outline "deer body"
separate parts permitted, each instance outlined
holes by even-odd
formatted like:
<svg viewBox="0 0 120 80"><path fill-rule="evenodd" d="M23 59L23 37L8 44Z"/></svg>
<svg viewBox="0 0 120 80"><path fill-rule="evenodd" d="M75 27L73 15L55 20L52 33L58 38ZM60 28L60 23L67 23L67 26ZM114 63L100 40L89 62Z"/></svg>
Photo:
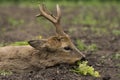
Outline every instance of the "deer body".
<svg viewBox="0 0 120 80"><path fill-rule="evenodd" d="M20 72L33 70L37 68L43 68L55 65L56 61L57 63L57 57L55 61L51 61L53 60L52 59L54 60L55 56L56 57L53 52L52 54L51 52L51 55L47 55L49 54L43 50L42 51L36 50L32 47L30 46L8 46L0 48L0 70L6 70L10 71L9 70L11 71Z"/></svg>
<svg viewBox="0 0 120 80"><path fill-rule="evenodd" d="M44 68L56 65L57 64L63 63L67 63L71 64L78 60L80 60L81 56L79 55L74 55L74 53L70 55L69 56L69 52L63 53L65 52L59 51L48 51L50 50L46 51L44 48L43 50L41 49L40 51L35 49L32 47L28 45L29 46L11 46L1 47L0 50L0 70L6 70L10 71L8 70L15 72L21 72L30 71L36 69ZM75 56L74 57L75 58L72 57Z"/></svg>
<svg viewBox="0 0 120 80"><path fill-rule="evenodd" d="M55 36L49 37L48 39L32 40L28 41L29 45L23 46L12 46L0 47L0 70L9 70L15 72L20 72L31 71L31 70L43 68L53 66L57 64L64 63L72 64L78 60L79 60L83 57L85 57L84 54L83 54L75 47L70 38L62 29L62 27L60 25L60 19L61 15L59 6L57 4L57 17L54 16L48 13L51 13L47 11L44 5L43 4L40 8L41 14L37 16L42 16L49 20L50 21L55 25L56 29L56 31L57 35Z"/></svg>
<svg viewBox="0 0 120 80"><path fill-rule="evenodd" d="M25 70L25 69L30 67L30 62L31 56L34 50L33 49L31 46L8 46L4 47L1 47L0 50L0 70L6 70L10 71L8 70L13 71L20 72L20 70Z"/></svg>

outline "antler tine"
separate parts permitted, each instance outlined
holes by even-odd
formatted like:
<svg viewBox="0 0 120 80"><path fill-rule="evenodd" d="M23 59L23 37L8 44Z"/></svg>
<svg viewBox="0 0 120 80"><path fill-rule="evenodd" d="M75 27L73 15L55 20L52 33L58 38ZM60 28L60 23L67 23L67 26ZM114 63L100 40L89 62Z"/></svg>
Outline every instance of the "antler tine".
<svg viewBox="0 0 120 80"><path fill-rule="evenodd" d="M60 22L61 16L61 11L59 5L58 4L56 5L57 11L57 17L56 18L58 22Z"/></svg>
<svg viewBox="0 0 120 80"><path fill-rule="evenodd" d="M42 16L49 20L50 21L54 24L58 22L54 19L55 18L51 16L50 11L49 13L47 9L46 9L44 4L43 4L39 6L41 14L37 15L40 16Z"/></svg>
<svg viewBox="0 0 120 80"><path fill-rule="evenodd" d="M56 6L57 12L57 16L55 17L52 13L51 15L51 11L50 13L46 8L44 4L40 5L39 7L41 14L38 14L37 17L39 16L43 16L44 17L54 24L56 28L56 33L59 35L66 36L68 34L64 33L64 32L61 26L60 26L61 12L60 8L58 4Z"/></svg>
<svg viewBox="0 0 120 80"><path fill-rule="evenodd" d="M48 10L44 4L41 5L43 5L43 9L47 14L52 15L52 13Z"/></svg>

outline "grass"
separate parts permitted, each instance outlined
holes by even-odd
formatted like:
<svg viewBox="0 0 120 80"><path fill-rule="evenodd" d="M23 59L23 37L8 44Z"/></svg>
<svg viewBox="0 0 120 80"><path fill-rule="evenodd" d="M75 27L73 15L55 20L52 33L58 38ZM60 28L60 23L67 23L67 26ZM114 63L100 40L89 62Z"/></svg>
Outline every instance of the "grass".
<svg viewBox="0 0 120 80"><path fill-rule="evenodd" d="M0 48L1 47L8 45L8 43L1 42L0 44Z"/></svg>
<svg viewBox="0 0 120 80"><path fill-rule="evenodd" d="M87 47L83 41L79 40L77 40L77 45L78 49L82 51L86 50L86 46Z"/></svg>
<svg viewBox="0 0 120 80"><path fill-rule="evenodd" d="M22 19L18 20L11 17L8 18L8 22L11 26L15 27L24 23L24 20Z"/></svg>
<svg viewBox="0 0 120 80"><path fill-rule="evenodd" d="M46 20L45 18L41 17L37 17L37 23L39 23L41 25L46 25L44 26L47 31L51 30L53 27L51 26L54 26L51 22Z"/></svg>
<svg viewBox="0 0 120 80"><path fill-rule="evenodd" d="M10 44L8 43L0 43L0 47L7 46L7 45L14 46L20 46L29 45L27 41L16 41L18 42L14 42ZM39 36L36 38L40 38L40 36Z"/></svg>
<svg viewBox="0 0 120 80"><path fill-rule="evenodd" d="M113 17L112 20L107 19L107 18L104 12L108 12L107 14L109 13L112 7L110 6L113 6L120 7L119 3L114 1L105 2L103 3L96 0L90 1L81 1L75 2L67 1L61 0L63 1L56 1L52 2L54 1L44 0L36 0L32 1L20 1L19 3L7 2L0 3L1 4L0 6L4 6L17 5L23 7L33 7L38 8L38 5L44 3L45 3L48 8L48 9L52 10L51 9L53 10L53 7L55 10L55 5L58 4L61 6L66 7L67 7L66 12L71 12L73 7L75 9L76 9L76 6L78 10L79 9L80 12L81 10L80 14L76 15L75 14L75 18L69 21L73 24L88 24L92 26L92 27L95 26L96 26L102 23L102 25L104 25L106 27L105 25L111 22L112 22L112 25L110 23L109 26L113 26L114 26L119 23L119 20L116 24L116 20L118 20L116 18L120 17L120 16ZM14 21L10 21L13 25L15 24L19 24L13 20ZM120 13L119 7L117 10L118 13ZM65 20L65 23L68 23L69 20ZM97 20L96 17L101 19L102 20ZM98 16L96 16L95 18L96 13L100 15ZM84 6L84 9L81 8L81 6ZM92 9L93 7L94 9L94 10ZM76 11L77 11L77 10L73 10ZM104 11L105 10L107 11Z"/></svg>
<svg viewBox="0 0 120 80"><path fill-rule="evenodd" d="M4 43L0 43L0 47L4 46Z"/></svg>
<svg viewBox="0 0 120 80"><path fill-rule="evenodd" d="M120 36L120 30L114 30L116 29L112 30L112 34L114 34L116 36Z"/></svg>
<svg viewBox="0 0 120 80"><path fill-rule="evenodd" d="M118 15L112 17L108 15L111 11L112 6L120 7L119 3L113 1L111 2L104 2L104 3L97 1L90 1L92 2L88 1L87 2L81 1L76 2L78 3L74 2L68 1L61 0L63 1L58 1L52 2L48 0L36 0L32 1L21 1L18 3L17 4L12 2L6 2L0 3L1 4L0 6L5 6L14 5L12 4L24 7L33 7L38 8L38 5L42 3L45 3L49 10L50 8L50 11L54 7L55 9L55 5L58 4L63 7L67 7L66 11L64 12L73 12L73 8L74 9L80 9L78 10L74 10L74 12L76 12L79 14L76 14L74 18L70 20L67 20L66 17L63 17L63 21L66 25L66 23L70 23L73 24L72 26L79 24L91 25L89 26L91 27L81 27L81 29L87 31L87 30L91 30L94 34L99 35L103 35L108 34L110 33L107 27L111 28L115 27L118 28L120 24L119 23L120 16ZM77 40L78 48L83 51L85 50L89 50L93 51L97 50L97 45L93 43L94 44L86 45L84 42ZM24 23L24 20L18 20L10 17L9 16L8 21L12 26L17 26ZM46 29L50 30L51 29L53 25L49 24L51 22L44 21L43 18L37 18L38 23L40 22L41 25L45 25ZM113 34L117 36L119 36L120 34L120 30L116 29L114 29L112 30L112 34ZM74 26L73 28L69 28L69 32L72 34L73 33L77 30ZM116 14L120 14L120 9L118 8L116 8ZM5 30L3 27L2 31L4 32ZM107 18L110 17L111 17L111 19ZM82 7L84 6L84 8L80 8ZM18 44L20 43L15 43ZM97 19L98 18L100 19Z"/></svg>
<svg viewBox="0 0 120 80"><path fill-rule="evenodd" d="M12 1L6 1L0 2L0 6L9 6L15 4L13 5L17 4L15 5L26 6L30 6L28 7L32 6L30 7L35 7L39 4L44 3L48 6L49 6L49 8L53 7L52 8L56 5L54 4L59 4L63 6L74 7L77 5L83 5L81 6L85 5L89 7L90 5L91 7L91 5L96 7L97 6L98 7L102 5L100 4L102 4L109 7L110 4L114 5L119 4L119 2L113 1L101 2L96 0L90 1L76 1L78 2L72 1L68 1L64 0L58 1L42 0L33 0L27 1L29 0L25 1L21 0L23 1L16 2L16 3Z"/></svg>
<svg viewBox="0 0 120 80"><path fill-rule="evenodd" d="M69 6L73 6L74 8L74 4L77 4L75 3L74 3L70 1L71 2L66 1L62 0L64 1L48 1L50 0L44 1L38 0L34 0L32 1L20 1L19 3L15 3L10 1L6 2L8 1L4 2L2 2L0 3L1 5L0 6L7 6L14 5L18 5L22 7L35 7L35 8L39 6L37 5L44 3L48 6L50 6L47 8L51 8L50 9L54 7L55 7L56 4L59 4L63 6L66 6L66 3L69 8Z"/></svg>
<svg viewBox="0 0 120 80"><path fill-rule="evenodd" d="M77 46L80 51L97 51L98 49L97 45L93 43L89 45L87 45L81 40L77 40L76 43L77 41Z"/></svg>
<svg viewBox="0 0 120 80"><path fill-rule="evenodd" d="M120 52L118 52L114 54L113 57L115 59L120 59Z"/></svg>
<svg viewBox="0 0 120 80"><path fill-rule="evenodd" d="M26 41L18 41L20 42L15 42L9 45L16 46L28 45L28 42Z"/></svg>
<svg viewBox="0 0 120 80"><path fill-rule="evenodd" d="M78 18L74 18L73 22L71 23L76 24L82 24L93 25L97 24L97 22L95 18L94 20L94 15L90 12L89 12L85 14L81 14L76 17ZM85 17L85 15L86 15L86 16Z"/></svg>
<svg viewBox="0 0 120 80"><path fill-rule="evenodd" d="M11 75L14 74L10 71L1 70L0 73L0 75L5 76Z"/></svg>
<svg viewBox="0 0 120 80"><path fill-rule="evenodd" d="M107 27L91 27L90 29L94 34L99 36L105 34L109 34L109 31L105 28Z"/></svg>
<svg viewBox="0 0 120 80"><path fill-rule="evenodd" d="M88 51L97 51L98 49L97 45L93 43L94 44L88 45L87 50Z"/></svg>
<svg viewBox="0 0 120 80"><path fill-rule="evenodd" d="M69 33L72 34L77 30L75 27L72 27L68 29Z"/></svg>

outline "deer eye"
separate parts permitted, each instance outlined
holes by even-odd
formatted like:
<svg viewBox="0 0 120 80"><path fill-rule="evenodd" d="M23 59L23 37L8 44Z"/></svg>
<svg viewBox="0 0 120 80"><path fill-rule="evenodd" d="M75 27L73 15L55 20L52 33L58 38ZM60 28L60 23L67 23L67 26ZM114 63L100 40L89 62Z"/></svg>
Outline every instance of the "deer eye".
<svg viewBox="0 0 120 80"><path fill-rule="evenodd" d="M64 50L72 50L69 46L65 46L67 47L64 47Z"/></svg>

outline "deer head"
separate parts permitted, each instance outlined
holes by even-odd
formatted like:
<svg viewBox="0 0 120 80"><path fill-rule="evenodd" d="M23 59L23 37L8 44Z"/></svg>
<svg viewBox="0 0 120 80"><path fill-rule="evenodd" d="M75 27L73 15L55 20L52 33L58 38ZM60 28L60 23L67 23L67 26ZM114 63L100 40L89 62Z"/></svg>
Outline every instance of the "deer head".
<svg viewBox="0 0 120 80"><path fill-rule="evenodd" d="M53 59L56 59L56 63L59 62L57 63L61 62L59 61L69 63L73 63L78 60L79 60L84 57L86 56L78 50L72 42L69 36L70 35L68 35L65 33L60 25L61 13L61 9L60 11L59 5L56 5L57 11L57 16L55 16L50 12L47 10L44 4L43 4L39 6L40 10L40 14L37 15L37 17L40 17L41 16L45 18L54 24L54 25L56 29L56 36L53 36L47 39L36 40L32 40L28 42L31 46L38 50L44 50L48 52L48 55L51 55L54 57L57 57ZM53 56L52 54L54 54Z"/></svg>

